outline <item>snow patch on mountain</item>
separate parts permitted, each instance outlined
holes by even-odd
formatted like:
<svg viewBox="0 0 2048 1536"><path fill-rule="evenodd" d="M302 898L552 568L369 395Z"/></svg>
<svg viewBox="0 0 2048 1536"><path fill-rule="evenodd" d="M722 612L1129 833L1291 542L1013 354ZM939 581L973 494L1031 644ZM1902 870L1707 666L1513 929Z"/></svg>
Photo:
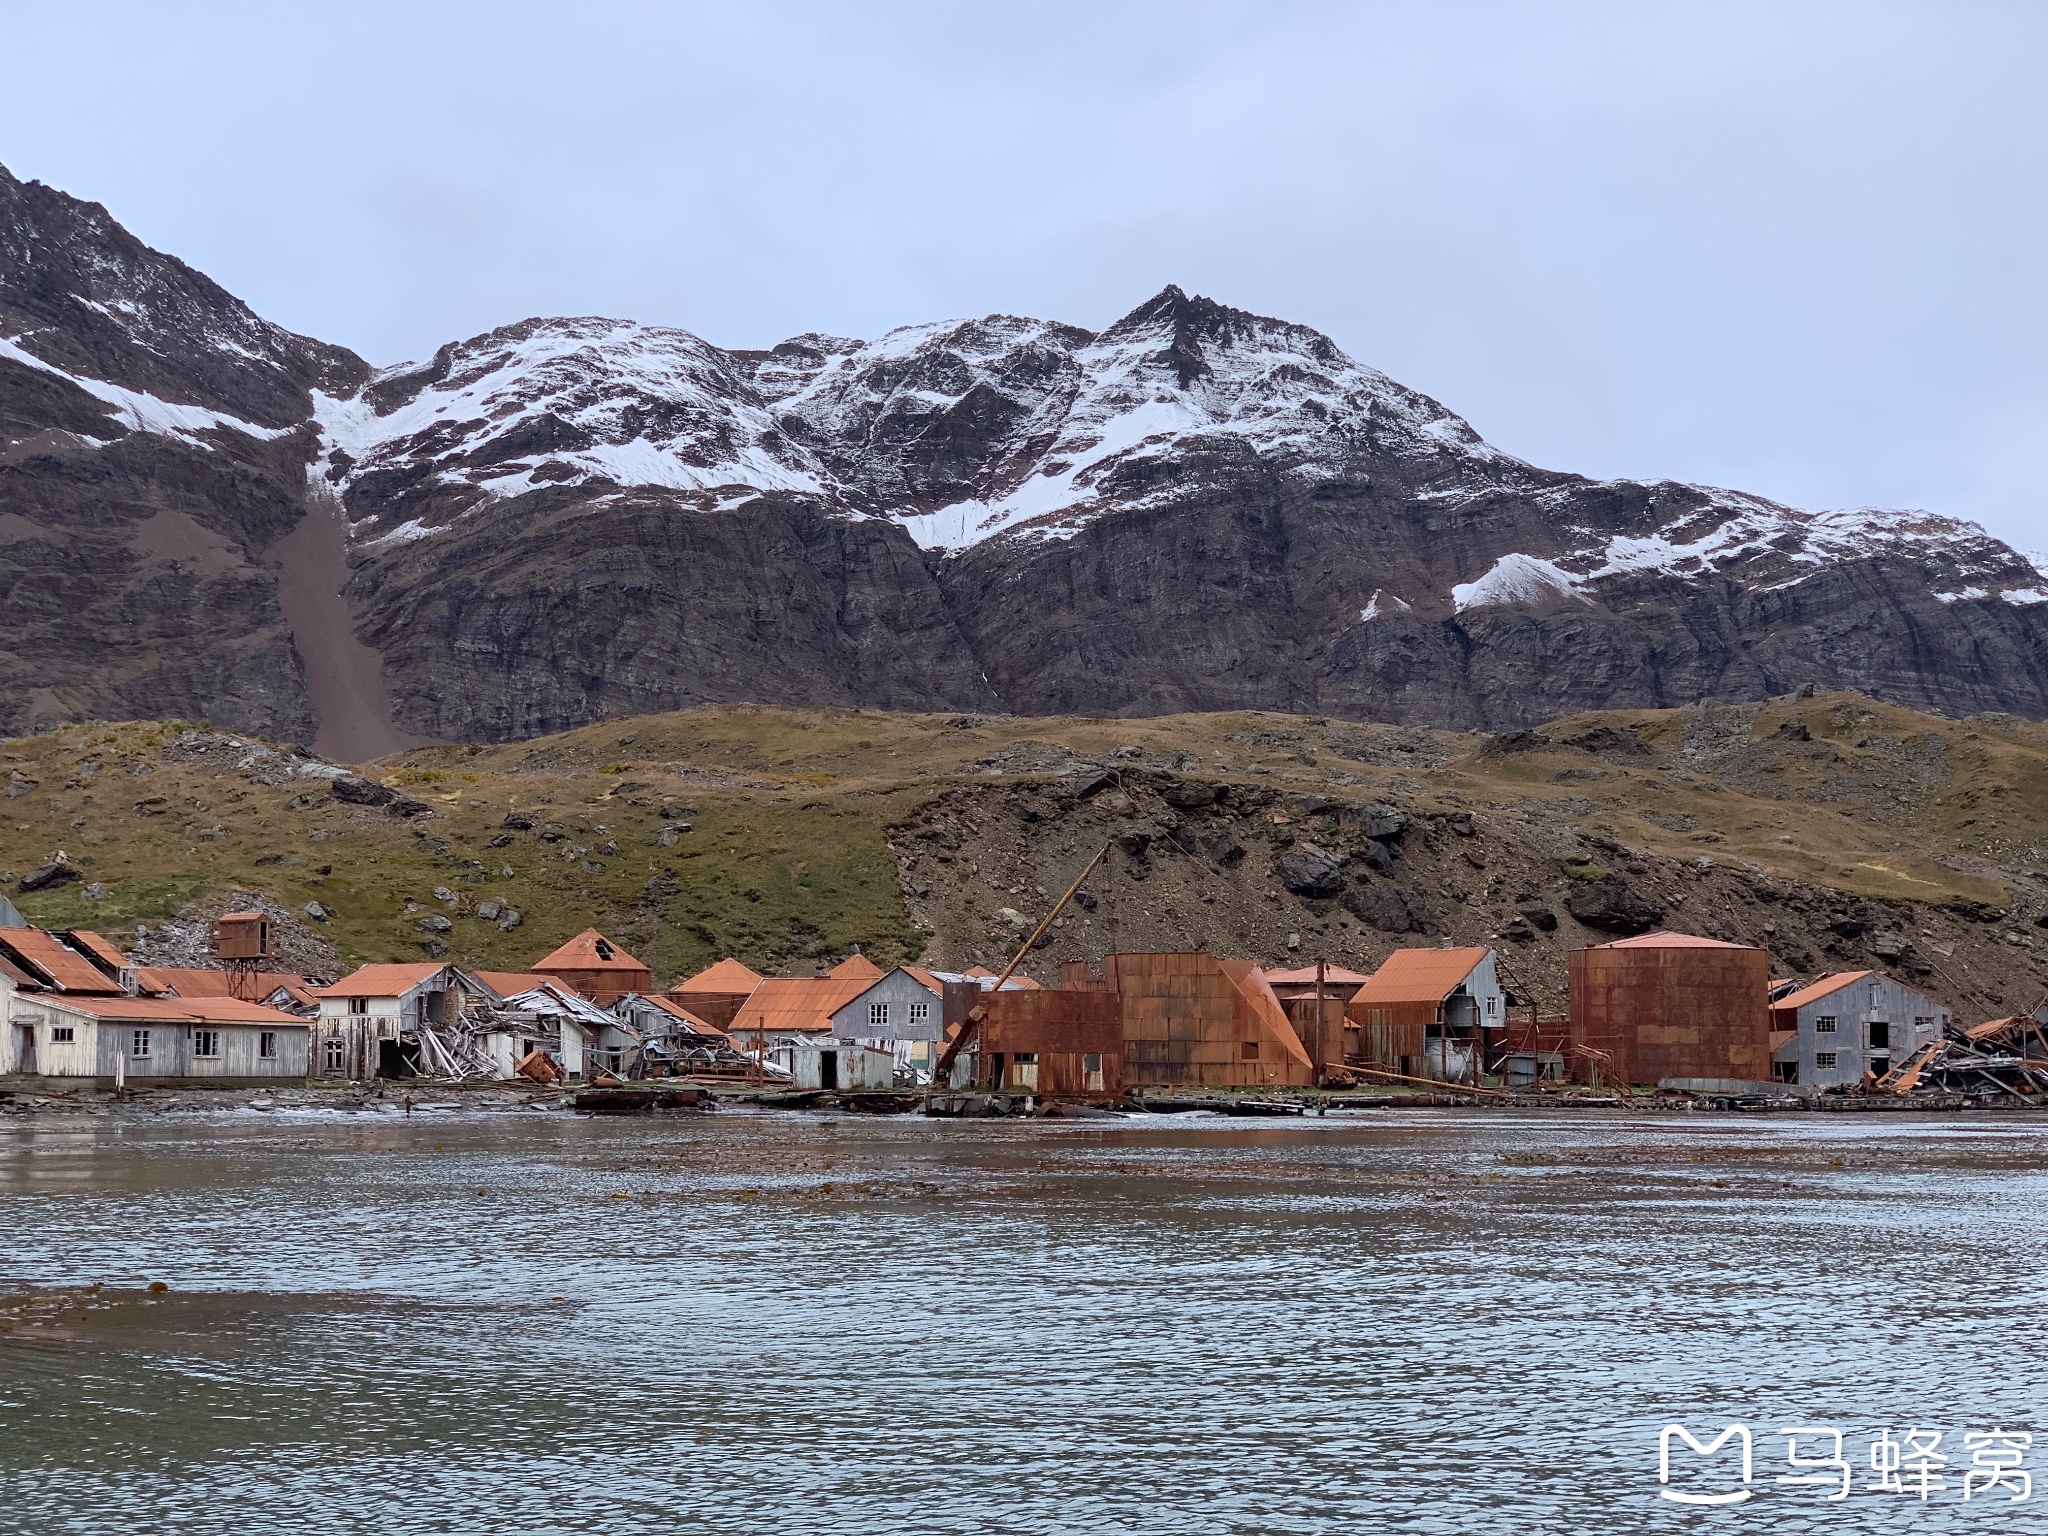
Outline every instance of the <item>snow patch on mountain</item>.
<svg viewBox="0 0 2048 1536"><path fill-rule="evenodd" d="M210 452L214 446L200 434L223 430L235 431L263 441L288 436L293 428L267 428L216 410L169 401L155 395L69 372L43 361L11 339L0 336L0 357L58 378L82 390L112 407L115 418L131 431L174 438ZM103 446L97 439L85 439Z"/></svg>
<svg viewBox="0 0 2048 1536"><path fill-rule="evenodd" d="M494 499L520 494L540 484L597 480L698 491L736 486L817 494L830 490L829 478L806 451L788 442L754 389L734 371L726 355L687 332L600 319L530 321L443 349L431 364L384 369L348 398L314 392L315 413L327 459L343 487L372 471L427 460L443 484L471 487Z"/></svg>
<svg viewBox="0 0 2048 1536"><path fill-rule="evenodd" d="M1547 607L1563 601L1590 602L1581 589L1581 580L1551 561L1521 553L1501 555L1485 573L1473 582L1454 585L1451 591L1454 612L1462 613L1474 609L1500 607Z"/></svg>

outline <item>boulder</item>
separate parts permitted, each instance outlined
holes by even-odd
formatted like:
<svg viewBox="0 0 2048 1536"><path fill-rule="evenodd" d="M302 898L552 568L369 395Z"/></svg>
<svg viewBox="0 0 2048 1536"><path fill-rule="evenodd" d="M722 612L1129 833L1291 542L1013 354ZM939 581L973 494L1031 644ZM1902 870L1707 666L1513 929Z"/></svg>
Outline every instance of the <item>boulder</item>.
<svg viewBox="0 0 2048 1536"><path fill-rule="evenodd" d="M529 817L517 812L511 812L506 815L501 823L501 829L509 831L524 831L533 829L534 823ZM665 808L662 814L666 816L668 814Z"/></svg>
<svg viewBox="0 0 2048 1536"><path fill-rule="evenodd" d="M1211 783L1184 779L1171 782L1161 792L1161 797L1169 806L1182 810L1201 809L1215 804L1224 794L1224 787Z"/></svg>
<svg viewBox="0 0 2048 1536"><path fill-rule="evenodd" d="M369 806L389 806L399 798L396 791L378 782L353 775L345 775L330 780L330 791L333 797L347 803Z"/></svg>
<svg viewBox="0 0 2048 1536"><path fill-rule="evenodd" d="M1557 931L1558 921L1555 914L1548 906L1540 903L1525 903L1517 907L1517 915L1520 921L1537 930L1547 933Z"/></svg>
<svg viewBox="0 0 2048 1536"><path fill-rule="evenodd" d="M331 915L330 911L317 901L311 901L304 906L303 913L310 920L316 922L326 922Z"/></svg>
<svg viewBox="0 0 2048 1536"><path fill-rule="evenodd" d="M1357 919L1380 931L1388 933L1430 933L1436 926L1434 914L1419 896L1394 885L1376 883L1371 885L1354 887L1342 896L1342 906Z"/></svg>
<svg viewBox="0 0 2048 1536"><path fill-rule="evenodd" d="M1407 828L1407 819L1404 813L1394 806L1381 803L1365 806L1359 813L1363 830L1368 838L1378 840L1390 840L1400 838Z"/></svg>
<svg viewBox="0 0 2048 1536"><path fill-rule="evenodd" d="M1663 911L1643 900L1619 877L1607 876L1600 879L1580 883L1570 892L1565 903L1568 913L1580 923L1598 930L1623 935L1645 933L1663 919Z"/></svg>
<svg viewBox="0 0 2048 1536"><path fill-rule="evenodd" d="M82 880L82 873L67 862L60 859L38 866L20 879L18 888L24 892L33 892L57 887Z"/></svg>
<svg viewBox="0 0 2048 1536"><path fill-rule="evenodd" d="M1314 844L1301 844L1281 857L1277 863L1277 874L1282 884L1294 894L1317 899L1334 897L1344 889L1345 881L1339 860Z"/></svg>

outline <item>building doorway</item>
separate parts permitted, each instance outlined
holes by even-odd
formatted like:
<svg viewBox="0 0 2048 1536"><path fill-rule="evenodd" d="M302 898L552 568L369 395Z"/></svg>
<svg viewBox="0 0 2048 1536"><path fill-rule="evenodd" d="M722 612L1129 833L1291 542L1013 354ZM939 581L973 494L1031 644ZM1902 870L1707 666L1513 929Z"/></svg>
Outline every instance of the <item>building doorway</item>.
<svg viewBox="0 0 2048 1536"><path fill-rule="evenodd" d="M16 1070L23 1074L35 1074L38 1070L36 1058L36 1038L33 1026L18 1026L18 1045L16 1053Z"/></svg>
<svg viewBox="0 0 2048 1536"><path fill-rule="evenodd" d="M819 1056L819 1085L821 1089L835 1090L839 1087L838 1056L837 1051L820 1051Z"/></svg>

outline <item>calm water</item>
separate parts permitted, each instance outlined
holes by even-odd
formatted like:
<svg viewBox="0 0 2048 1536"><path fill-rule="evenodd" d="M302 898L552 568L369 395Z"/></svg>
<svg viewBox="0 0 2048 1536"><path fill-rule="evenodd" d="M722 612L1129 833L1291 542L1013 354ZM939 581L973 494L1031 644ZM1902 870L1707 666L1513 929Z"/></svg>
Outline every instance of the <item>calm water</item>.
<svg viewBox="0 0 2048 1536"><path fill-rule="evenodd" d="M2040 1356L2048 1324L2048 1132L2030 1122L1521 1116L1412 1111L1271 1126L1210 1119L991 1125L722 1113L673 1122L254 1115L72 1128L51 1121L0 1128L0 1278L171 1285L170 1296L0 1338L0 1531L44 1532L1225 1532L2048 1531L2048 1499L1960 1498L1963 1432L2000 1427L2048 1434ZM1756 1429L1756 1499L1735 1509L1687 1510L1657 1499L1657 1431L1666 1423ZM1942 1429L1951 1485L1929 1501L1865 1491L1869 1440L1884 1427ZM1841 1426L1858 1473L1848 1501L1773 1486L1787 1424ZM1686 1453L1675 1486L1712 1491L1701 1467Z"/></svg>

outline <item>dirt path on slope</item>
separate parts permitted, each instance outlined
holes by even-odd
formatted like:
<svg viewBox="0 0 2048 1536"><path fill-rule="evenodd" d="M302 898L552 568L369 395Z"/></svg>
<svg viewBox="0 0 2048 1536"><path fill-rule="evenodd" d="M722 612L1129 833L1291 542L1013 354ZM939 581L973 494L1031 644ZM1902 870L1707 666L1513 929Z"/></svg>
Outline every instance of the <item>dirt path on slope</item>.
<svg viewBox="0 0 2048 1536"><path fill-rule="evenodd" d="M312 750L329 761L357 764L426 743L428 739L404 733L394 721L380 653L357 638L349 606L341 591L349 575L340 509L331 495L317 488L309 492L307 510L296 529L273 547L279 567L279 602L303 664L318 727Z"/></svg>

